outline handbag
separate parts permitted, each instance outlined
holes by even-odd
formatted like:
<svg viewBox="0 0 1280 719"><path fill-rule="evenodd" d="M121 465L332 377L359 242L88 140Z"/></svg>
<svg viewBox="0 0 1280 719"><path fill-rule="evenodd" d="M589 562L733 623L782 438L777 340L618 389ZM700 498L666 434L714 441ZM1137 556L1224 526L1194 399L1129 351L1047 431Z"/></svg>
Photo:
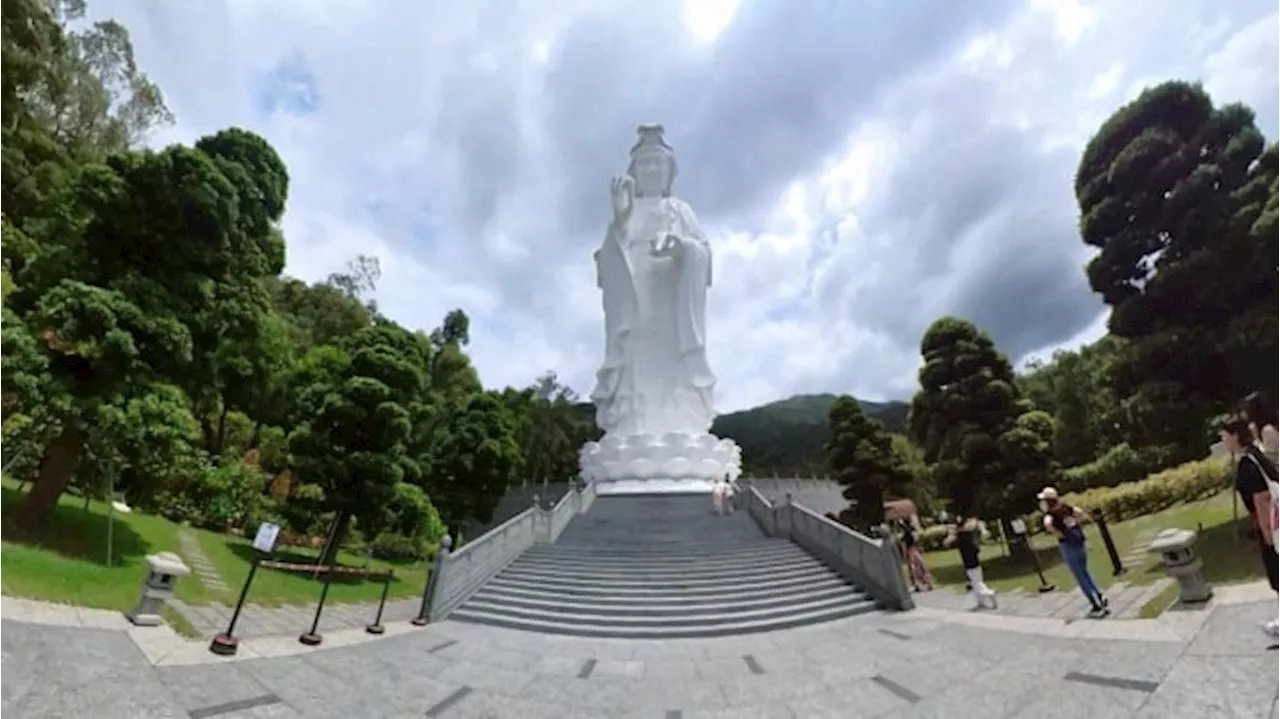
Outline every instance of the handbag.
<svg viewBox="0 0 1280 719"><path fill-rule="evenodd" d="M1271 502L1270 523L1273 534L1280 529L1280 483L1276 483L1277 475L1275 466L1270 461L1262 462L1254 453L1246 451L1245 456L1254 462L1260 471L1266 483Z"/></svg>

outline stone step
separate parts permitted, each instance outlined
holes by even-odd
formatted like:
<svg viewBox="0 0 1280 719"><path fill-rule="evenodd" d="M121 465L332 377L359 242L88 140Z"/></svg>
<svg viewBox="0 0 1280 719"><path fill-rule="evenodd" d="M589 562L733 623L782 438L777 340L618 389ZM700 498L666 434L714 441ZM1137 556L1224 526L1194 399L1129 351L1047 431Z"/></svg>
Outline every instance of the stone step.
<svg viewBox="0 0 1280 719"><path fill-rule="evenodd" d="M725 566L715 562L707 562L697 565L675 568L665 568L655 565L635 566L629 563L613 563L590 567L552 562L533 563L518 560L507 567L507 573L524 575L580 579L590 581L623 581L660 583L670 581L748 580L760 576L779 576L805 570L822 570L827 567L814 558L802 557L765 564L753 564L734 566Z"/></svg>
<svg viewBox="0 0 1280 719"><path fill-rule="evenodd" d="M808 578L814 581L833 579L838 576L824 565L813 563L765 571L746 572L723 575L700 576L688 574L647 575L638 573L622 576L596 576L588 573L546 572L514 568L503 572L502 576L548 586L573 586L606 588L619 590L666 587L673 588L687 588L738 587L759 582L766 584L780 580Z"/></svg>
<svg viewBox="0 0 1280 719"><path fill-rule="evenodd" d="M534 556L524 555L517 559L513 566L536 568L554 568L567 570L606 573L618 571L701 571L712 567L727 571L735 571L763 567L776 567L798 562L817 561L805 552L798 551L758 558L737 558L727 559L702 557L698 559L667 561L656 559L618 561L618 559L605 557L589 560L545 554Z"/></svg>
<svg viewBox="0 0 1280 719"><path fill-rule="evenodd" d="M798 575L790 578L757 583L747 583L735 582L688 586L675 584L657 585L650 584L621 587L613 585L588 584L577 582L549 582L499 575L486 586L512 591L533 592L574 597L616 598L623 602L639 601L654 598L690 598L724 596L763 596L788 593L813 587L822 582L834 582L844 587L845 581L833 572L826 575Z"/></svg>
<svg viewBox="0 0 1280 719"><path fill-rule="evenodd" d="M681 561L704 559L710 556L721 558L745 558L771 556L777 554L795 554L797 550L804 552L796 545L786 540L768 540L759 542L707 544L692 547L684 546L640 545L615 546L603 545L582 546L567 544L536 544L527 551L531 556L546 555L592 559L602 557L624 557L640 561L646 560Z"/></svg>
<svg viewBox="0 0 1280 719"><path fill-rule="evenodd" d="M669 639L722 637L779 630L827 622L876 611L875 603L868 601L851 600L840 604L818 608L798 607L794 611L751 617L717 617L710 620L662 625L620 625L613 622L611 617L595 623L568 623L560 621L560 617L542 618L512 616L505 611L494 612L465 605L450 617L458 620L541 633L603 638L638 639Z"/></svg>
<svg viewBox="0 0 1280 719"><path fill-rule="evenodd" d="M768 539L748 542L706 542L695 545L648 543L633 541L616 547L607 543L595 543L587 545L564 544L560 543L534 545L526 553L533 556L544 555L587 558L618 557L640 560L650 559L673 560L688 560L705 559L713 556L717 558L745 558L785 554L795 554L797 550L804 551L788 540Z"/></svg>
<svg viewBox="0 0 1280 719"><path fill-rule="evenodd" d="M685 617L708 613L719 614L741 611L789 608L815 601L842 600L850 597L866 599L865 595L851 586L829 585L818 588L808 587L781 594L765 595L720 594L693 598L686 596L657 597L622 601L617 599L545 594L538 596L510 592L491 587L484 589L473 597L474 606L489 606L588 616L594 614L620 616Z"/></svg>

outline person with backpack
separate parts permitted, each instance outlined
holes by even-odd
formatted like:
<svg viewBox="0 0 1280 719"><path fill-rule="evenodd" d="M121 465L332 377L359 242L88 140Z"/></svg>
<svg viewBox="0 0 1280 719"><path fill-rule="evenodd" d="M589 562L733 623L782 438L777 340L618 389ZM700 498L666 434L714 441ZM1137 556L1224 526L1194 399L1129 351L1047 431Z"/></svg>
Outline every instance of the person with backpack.
<svg viewBox="0 0 1280 719"><path fill-rule="evenodd" d="M1036 496L1044 505L1044 529L1050 534L1057 537L1059 549L1064 561L1090 604L1090 617L1101 618L1110 615L1109 603L1089 571L1087 561L1086 539L1082 525L1086 518L1083 511L1062 501L1055 487L1046 487Z"/></svg>
<svg viewBox="0 0 1280 719"><path fill-rule="evenodd" d="M1224 446L1236 456L1235 488L1252 520L1256 531L1258 549L1269 584L1273 590L1280 591L1280 558L1277 554L1275 539L1280 523L1277 511L1280 506L1280 490L1276 466L1256 442L1247 417L1227 417L1220 422L1220 438ZM1280 641L1280 622L1273 618L1264 625L1264 630L1273 641Z"/></svg>

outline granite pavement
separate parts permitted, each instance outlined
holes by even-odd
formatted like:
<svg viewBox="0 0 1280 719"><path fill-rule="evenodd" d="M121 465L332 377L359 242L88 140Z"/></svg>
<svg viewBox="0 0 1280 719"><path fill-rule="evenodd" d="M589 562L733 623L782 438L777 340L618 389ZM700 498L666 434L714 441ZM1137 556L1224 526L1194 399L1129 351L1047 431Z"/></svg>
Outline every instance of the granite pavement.
<svg viewBox="0 0 1280 719"><path fill-rule="evenodd" d="M389 623L383 638L348 629L327 634L321 648L304 647L292 636L246 639L237 658L221 658L163 628L132 628L118 614L3 598L0 642L3 646L3 710L18 718L92 717L96 719L182 717L209 719L439 717L446 719L728 718L918 717L1141 718L1276 717L1278 655L1268 648L1256 625L1277 613L1274 596L1248 588L1219 592L1219 599L1199 612L1169 613L1159 619L1064 622L1054 618L1002 616L923 607L908 613L866 615L818 626L732 638L652 642L556 637L447 621L419 629L404 622Z"/></svg>

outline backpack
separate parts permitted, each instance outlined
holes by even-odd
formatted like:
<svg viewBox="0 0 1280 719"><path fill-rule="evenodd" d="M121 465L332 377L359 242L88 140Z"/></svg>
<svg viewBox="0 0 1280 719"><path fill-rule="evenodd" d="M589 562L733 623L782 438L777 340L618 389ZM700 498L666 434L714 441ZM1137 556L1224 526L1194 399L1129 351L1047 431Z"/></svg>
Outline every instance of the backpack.
<svg viewBox="0 0 1280 719"><path fill-rule="evenodd" d="M1277 478L1277 468L1265 454L1259 448L1257 452L1246 451L1242 453L1258 467L1266 483L1271 502L1271 514L1270 521L1273 534L1280 529L1280 485Z"/></svg>

